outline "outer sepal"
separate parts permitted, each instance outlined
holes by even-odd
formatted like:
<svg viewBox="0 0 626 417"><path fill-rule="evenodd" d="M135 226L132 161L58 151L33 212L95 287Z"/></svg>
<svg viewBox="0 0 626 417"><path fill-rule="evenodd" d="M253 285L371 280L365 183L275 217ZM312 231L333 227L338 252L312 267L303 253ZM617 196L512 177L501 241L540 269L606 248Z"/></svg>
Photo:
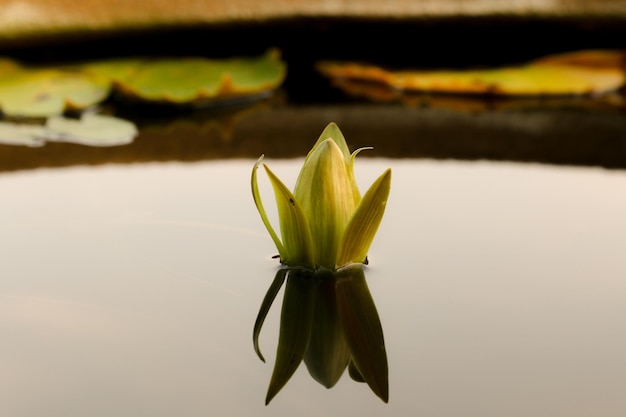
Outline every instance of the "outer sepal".
<svg viewBox="0 0 626 417"><path fill-rule="evenodd" d="M264 166L274 190L276 199L283 245L283 253L281 253L281 261L285 264L291 266L304 266L312 268L315 264L315 258L313 242L308 222L302 207L291 192L265 164Z"/></svg>
<svg viewBox="0 0 626 417"><path fill-rule="evenodd" d="M265 156L262 155L255 164L252 171L251 182L252 193L254 202L261 217L262 221L270 235L282 259L285 255L285 249L280 239L271 224L264 208L258 187L257 172L259 166Z"/></svg>

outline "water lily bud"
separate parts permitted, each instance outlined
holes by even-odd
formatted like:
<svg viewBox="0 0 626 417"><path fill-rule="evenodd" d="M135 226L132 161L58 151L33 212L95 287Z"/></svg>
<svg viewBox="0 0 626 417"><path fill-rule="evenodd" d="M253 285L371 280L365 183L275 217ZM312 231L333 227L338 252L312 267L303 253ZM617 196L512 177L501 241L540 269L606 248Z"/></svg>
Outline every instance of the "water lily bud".
<svg viewBox="0 0 626 417"><path fill-rule="evenodd" d="M275 193L280 227L280 237L273 228L262 204L257 182L257 169L261 165L262 157L255 163L251 181L253 197L261 218L278 250L282 264L264 298L253 331L253 344L258 357L264 361L259 346L259 333L270 308L282 285L286 282L276 360L266 399L267 405L289 380L303 360L312 377L327 388L334 386L348 367L351 378L368 385L384 402L388 402L388 373L386 353L381 324L372 298L367 287L363 270L368 251L383 217L390 190L391 170L384 171L361 198L353 172L354 159L360 150L350 154L345 140L335 123L330 123L306 157L293 193L283 183L265 164L264 167Z"/></svg>
<svg viewBox="0 0 626 417"><path fill-rule="evenodd" d="M293 194L268 167L264 165L276 196L280 227L280 237L273 228L263 206L258 188L256 172L262 161L262 156L255 164L252 175L252 190L255 203L263 221L279 252L283 265L305 267L314 270L321 268L333 270L352 263L363 263L383 216L390 189L391 171L387 170L378 178L362 198L356 183L353 170L354 160L360 149L350 155L345 139L335 124L330 122L307 156L301 170Z"/></svg>

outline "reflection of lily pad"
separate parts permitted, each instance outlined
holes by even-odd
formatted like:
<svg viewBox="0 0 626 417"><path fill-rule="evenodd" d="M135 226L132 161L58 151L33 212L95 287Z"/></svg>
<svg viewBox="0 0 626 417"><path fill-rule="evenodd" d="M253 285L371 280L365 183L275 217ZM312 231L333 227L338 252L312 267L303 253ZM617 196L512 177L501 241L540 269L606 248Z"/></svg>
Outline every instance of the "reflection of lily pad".
<svg viewBox="0 0 626 417"><path fill-rule="evenodd" d="M578 64L576 57L569 56L557 59L548 65L549 59L515 67L508 67L474 70L443 70L421 71L417 70L391 71L372 65L364 65L355 63L322 61L318 63L317 68L322 74L334 79L340 78L381 83L396 89L408 91L423 91L443 93L482 94L505 96L574 95L595 94L615 91L624 85L625 79L624 68L618 65L601 65L595 66ZM604 62L610 62L608 52L602 55ZM620 62L615 57L613 62Z"/></svg>
<svg viewBox="0 0 626 417"><path fill-rule="evenodd" d="M253 58L236 58L216 60L198 57L158 59L143 62L124 80L115 81L115 87L124 95L136 99L177 104L255 95L277 88L286 76L286 66L280 59L276 50L272 50L262 56Z"/></svg>
<svg viewBox="0 0 626 417"><path fill-rule="evenodd" d="M20 117L44 117L61 114L68 110L82 110L92 106L105 99L109 93L109 88L83 73L56 69L29 69L14 72L0 79L0 107L5 115Z"/></svg>

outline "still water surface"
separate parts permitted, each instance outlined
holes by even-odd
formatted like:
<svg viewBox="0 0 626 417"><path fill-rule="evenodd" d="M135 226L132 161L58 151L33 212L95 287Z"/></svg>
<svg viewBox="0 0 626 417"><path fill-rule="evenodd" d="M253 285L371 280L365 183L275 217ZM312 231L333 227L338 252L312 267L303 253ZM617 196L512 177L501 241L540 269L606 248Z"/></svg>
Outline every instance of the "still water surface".
<svg viewBox="0 0 626 417"><path fill-rule="evenodd" d="M387 211L370 252L366 276L383 324L390 369L390 401L385 405L364 385L353 382L347 374L329 391L312 380L303 365L269 406L263 406L278 335L279 301L271 311L261 335L261 347L268 362L261 363L252 349L252 326L263 296L274 276L276 251L251 201L249 178L253 159L186 163L155 163L31 170L0 174L0 227L2 250L0 254L0 416L8 417L383 416L464 417L623 417L626 413L626 172L530 164L358 158L356 176L364 189L387 167L393 168L392 189ZM303 159L268 160L270 167L291 187ZM270 208L273 196L267 191L264 202Z"/></svg>

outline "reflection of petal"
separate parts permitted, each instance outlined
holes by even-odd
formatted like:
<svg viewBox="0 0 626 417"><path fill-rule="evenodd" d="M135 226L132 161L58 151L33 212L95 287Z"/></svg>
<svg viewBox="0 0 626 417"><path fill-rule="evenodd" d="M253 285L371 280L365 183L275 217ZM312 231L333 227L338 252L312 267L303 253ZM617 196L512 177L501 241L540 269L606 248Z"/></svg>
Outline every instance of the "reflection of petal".
<svg viewBox="0 0 626 417"><path fill-rule="evenodd" d="M265 363L265 360L259 348L259 337L263 323L275 298L283 284L287 273L286 269L281 268L277 272L274 279L263 300L254 326L253 335L253 342L255 351L261 360Z"/></svg>
<svg viewBox="0 0 626 417"><path fill-rule="evenodd" d="M311 339L304 358L305 363L312 377L327 388L333 387L337 382L345 370L350 358L350 351L345 339L341 325L338 319L336 302L335 287L336 280L331 273L327 273L328 276L321 277L315 289L315 300L314 315Z"/></svg>
<svg viewBox="0 0 626 417"><path fill-rule="evenodd" d="M315 282L313 278L313 272L302 270L289 270L287 280L282 307L279 339L274 369L266 397L266 406L273 397L281 390L299 366L309 344L311 333L315 295Z"/></svg>
<svg viewBox="0 0 626 417"><path fill-rule="evenodd" d="M375 305L368 288L362 266L351 266L337 271L337 303L339 316L349 346L351 351L353 360L358 372L376 395L386 402L388 401L388 365L381 323Z"/></svg>
<svg viewBox="0 0 626 417"><path fill-rule="evenodd" d="M357 382L365 383L365 379L363 377L360 373L353 360L350 360L349 365L349 374L352 379Z"/></svg>

